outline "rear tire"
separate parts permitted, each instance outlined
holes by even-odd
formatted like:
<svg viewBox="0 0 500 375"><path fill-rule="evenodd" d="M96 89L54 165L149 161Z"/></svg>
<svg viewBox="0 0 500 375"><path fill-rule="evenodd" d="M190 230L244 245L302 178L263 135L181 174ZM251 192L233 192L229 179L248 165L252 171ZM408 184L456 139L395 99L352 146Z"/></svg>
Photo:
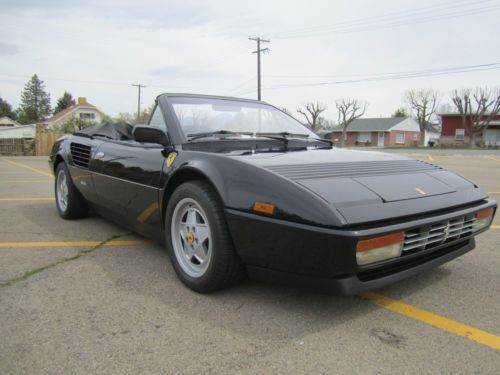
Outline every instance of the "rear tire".
<svg viewBox="0 0 500 375"><path fill-rule="evenodd" d="M63 218L67 220L75 219L84 217L88 214L88 209L85 200L74 184L72 180L68 169L64 162L62 162L57 165L55 173L55 195L56 205L59 215Z"/></svg>
<svg viewBox="0 0 500 375"><path fill-rule="evenodd" d="M240 281L244 275L244 267L234 248L224 216L222 205L219 198L211 186L206 181L194 181L181 184L173 193L169 201L166 211L166 243L173 266L180 280L188 287L196 292L205 293L230 287Z"/></svg>

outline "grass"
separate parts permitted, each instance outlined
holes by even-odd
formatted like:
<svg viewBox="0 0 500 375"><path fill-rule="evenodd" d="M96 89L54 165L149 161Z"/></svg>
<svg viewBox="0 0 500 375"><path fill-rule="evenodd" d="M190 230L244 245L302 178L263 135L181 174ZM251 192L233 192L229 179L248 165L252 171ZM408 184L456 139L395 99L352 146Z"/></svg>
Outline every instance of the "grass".
<svg viewBox="0 0 500 375"><path fill-rule="evenodd" d="M106 244L106 243L131 234L132 233L125 233L123 234L115 235L101 242L95 246L90 248L86 249L79 250L77 254L73 256L61 259L45 266L34 269L26 272L20 276L15 277L6 281L0 282L0 288L6 287L27 279L37 274L47 270L56 266L79 258L96 250Z"/></svg>

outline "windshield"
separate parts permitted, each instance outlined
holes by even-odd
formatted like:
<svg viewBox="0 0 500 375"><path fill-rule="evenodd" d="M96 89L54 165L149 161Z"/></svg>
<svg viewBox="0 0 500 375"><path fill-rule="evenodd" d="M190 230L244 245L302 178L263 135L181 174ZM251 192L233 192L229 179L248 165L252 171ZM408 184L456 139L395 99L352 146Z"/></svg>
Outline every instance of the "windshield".
<svg viewBox="0 0 500 375"><path fill-rule="evenodd" d="M185 135L193 135L199 133L207 133L220 131L254 133L286 133L297 134L317 138L319 137L296 120L273 107L268 105L243 101L208 98L173 97L169 100Z"/></svg>

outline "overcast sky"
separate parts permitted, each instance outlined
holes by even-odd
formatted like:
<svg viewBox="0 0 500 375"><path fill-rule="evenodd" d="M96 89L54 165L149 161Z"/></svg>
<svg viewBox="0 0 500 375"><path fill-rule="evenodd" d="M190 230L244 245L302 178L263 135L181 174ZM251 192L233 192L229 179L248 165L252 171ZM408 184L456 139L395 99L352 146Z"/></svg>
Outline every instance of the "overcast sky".
<svg viewBox="0 0 500 375"><path fill-rule="evenodd" d="M322 101L328 106L327 118L336 119L335 100L344 97L353 97L369 102L367 117L389 116L402 102L402 93L409 88L433 88L441 91L445 103L451 89L481 85L500 86L500 0L417 0L377 1L345 0L325 1L313 0L261 1L213 0L207 1L181 0L145 1L0 0L0 96L15 106L19 104L21 89L35 72L44 80L53 105L66 89L75 97L83 96L109 115L137 111L137 89L129 84L138 83L146 84L141 101L144 108L150 105L161 92L182 92L227 95L256 98L256 69L255 42L248 41L248 36L261 35L271 40L270 53L262 56L263 100L294 111L297 106L308 101ZM448 75L453 67L460 70L483 69ZM409 75L405 72L418 75L413 78L387 79Z"/></svg>

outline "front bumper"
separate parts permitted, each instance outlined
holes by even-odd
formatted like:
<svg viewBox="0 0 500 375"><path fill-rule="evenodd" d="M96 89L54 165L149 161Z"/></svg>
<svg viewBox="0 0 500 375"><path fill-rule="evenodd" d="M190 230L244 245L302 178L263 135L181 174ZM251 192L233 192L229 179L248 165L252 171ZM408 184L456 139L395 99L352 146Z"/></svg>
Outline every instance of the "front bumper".
<svg viewBox="0 0 500 375"><path fill-rule="evenodd" d="M341 294L354 294L383 287L445 263L473 249L475 245L473 237L486 229L431 248L416 252L411 252L398 258L376 264L361 267L357 265L355 248L359 239L400 231L406 231L463 216L491 207L496 207L496 201L490 199L473 206L448 212L382 226L362 229L331 229L284 221L234 210L226 209L226 216L236 249L245 264L251 277L262 280L299 285L308 285L320 290Z"/></svg>

